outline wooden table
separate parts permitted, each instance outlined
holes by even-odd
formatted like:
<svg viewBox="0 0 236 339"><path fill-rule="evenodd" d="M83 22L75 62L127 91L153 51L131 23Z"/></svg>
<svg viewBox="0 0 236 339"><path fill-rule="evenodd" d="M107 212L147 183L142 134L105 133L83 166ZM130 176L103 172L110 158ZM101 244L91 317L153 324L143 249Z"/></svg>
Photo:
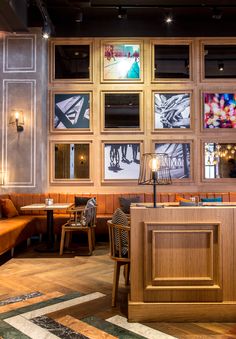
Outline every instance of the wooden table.
<svg viewBox="0 0 236 339"><path fill-rule="evenodd" d="M22 211L28 211L26 210L36 211L34 210L42 211L46 211L47 213L47 242L46 246L40 247L36 249L37 251L42 252L54 252L58 249L55 249L54 242L54 227L53 214L54 210L64 210L69 208L74 204L70 203L55 203L51 205L41 204L33 204L20 207Z"/></svg>

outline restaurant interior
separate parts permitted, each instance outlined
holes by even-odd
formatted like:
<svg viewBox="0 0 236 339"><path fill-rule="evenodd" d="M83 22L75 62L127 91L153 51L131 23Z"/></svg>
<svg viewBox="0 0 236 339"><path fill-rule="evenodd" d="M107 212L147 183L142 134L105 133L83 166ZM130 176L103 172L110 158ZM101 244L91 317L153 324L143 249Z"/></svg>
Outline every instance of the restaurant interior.
<svg viewBox="0 0 236 339"><path fill-rule="evenodd" d="M159 339L236 338L236 81L236 0L204 0L123 0L2 0L0 7L0 90L1 156L0 181L0 338L46 338L146 338Z"/></svg>

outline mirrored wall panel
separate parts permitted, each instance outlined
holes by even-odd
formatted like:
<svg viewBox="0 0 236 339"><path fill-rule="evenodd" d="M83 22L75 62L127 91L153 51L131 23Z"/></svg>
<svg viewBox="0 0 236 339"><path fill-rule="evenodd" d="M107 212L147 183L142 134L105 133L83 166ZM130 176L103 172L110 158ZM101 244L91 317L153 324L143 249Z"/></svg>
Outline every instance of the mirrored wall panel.
<svg viewBox="0 0 236 339"><path fill-rule="evenodd" d="M66 179L70 180L77 179L90 179L90 172L89 165L90 159L89 144L83 143L55 143L54 146L54 179Z"/></svg>
<svg viewBox="0 0 236 339"><path fill-rule="evenodd" d="M90 77L90 45L76 45L78 44L73 45L65 44L66 45L60 44L62 45L55 45L55 79L84 79L88 80Z"/></svg>
<svg viewBox="0 0 236 339"><path fill-rule="evenodd" d="M154 46L154 78L158 80L160 78L164 78L168 79L172 78L185 79L190 79L190 69L189 65L190 59L190 50L189 45L163 45L159 44Z"/></svg>
<svg viewBox="0 0 236 339"><path fill-rule="evenodd" d="M214 143L209 142L204 144L204 167L205 171L204 173L205 179L228 178L236 178L236 143Z"/></svg>
<svg viewBox="0 0 236 339"><path fill-rule="evenodd" d="M137 93L104 93L104 127L107 128L117 129L132 128L140 128L140 95Z"/></svg>
<svg viewBox="0 0 236 339"><path fill-rule="evenodd" d="M228 79L232 78L236 78L236 45L227 45L223 44L221 45L204 45L204 58L205 74L205 78L209 79L220 78L224 78Z"/></svg>

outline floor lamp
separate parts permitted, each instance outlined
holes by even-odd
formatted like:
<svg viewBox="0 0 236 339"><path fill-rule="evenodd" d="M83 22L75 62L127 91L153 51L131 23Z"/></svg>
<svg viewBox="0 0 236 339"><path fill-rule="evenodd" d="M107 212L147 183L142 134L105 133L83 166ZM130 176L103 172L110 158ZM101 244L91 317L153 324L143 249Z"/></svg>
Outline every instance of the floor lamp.
<svg viewBox="0 0 236 339"><path fill-rule="evenodd" d="M156 208L156 185L168 185L172 183L170 172L169 161L168 155L164 153L144 153L141 159L140 172L138 182L138 184L143 185L153 185L153 207Z"/></svg>

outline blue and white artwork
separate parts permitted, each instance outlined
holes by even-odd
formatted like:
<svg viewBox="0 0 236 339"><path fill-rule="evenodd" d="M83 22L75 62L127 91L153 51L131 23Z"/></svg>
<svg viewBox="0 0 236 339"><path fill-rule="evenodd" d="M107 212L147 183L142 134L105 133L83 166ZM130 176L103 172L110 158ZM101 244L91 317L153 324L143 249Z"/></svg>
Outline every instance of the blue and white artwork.
<svg viewBox="0 0 236 339"><path fill-rule="evenodd" d="M55 94L54 105L55 109L54 118L54 129L89 129L90 125L90 97L89 93L81 93L79 94Z"/></svg>
<svg viewBox="0 0 236 339"><path fill-rule="evenodd" d="M137 180L139 176L140 162L140 143L106 143L104 147L104 180Z"/></svg>

